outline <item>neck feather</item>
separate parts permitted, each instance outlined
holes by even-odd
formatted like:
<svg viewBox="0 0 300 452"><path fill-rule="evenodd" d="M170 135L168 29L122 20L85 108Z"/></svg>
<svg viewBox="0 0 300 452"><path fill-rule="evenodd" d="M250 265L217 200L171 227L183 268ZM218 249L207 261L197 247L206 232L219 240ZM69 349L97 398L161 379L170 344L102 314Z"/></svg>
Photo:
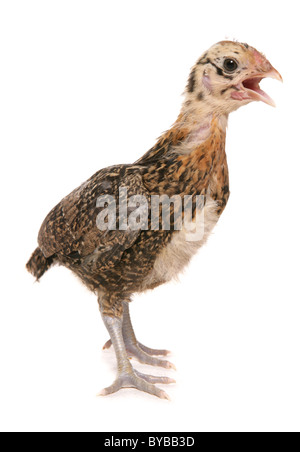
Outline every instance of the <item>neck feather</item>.
<svg viewBox="0 0 300 452"><path fill-rule="evenodd" d="M225 140L228 115L217 116L207 112L205 108L201 107L193 107L184 103L182 110L173 126L161 136L154 147L152 148L140 159L135 163L145 164L164 159L172 158L175 155L187 155L191 153L216 133L222 135Z"/></svg>

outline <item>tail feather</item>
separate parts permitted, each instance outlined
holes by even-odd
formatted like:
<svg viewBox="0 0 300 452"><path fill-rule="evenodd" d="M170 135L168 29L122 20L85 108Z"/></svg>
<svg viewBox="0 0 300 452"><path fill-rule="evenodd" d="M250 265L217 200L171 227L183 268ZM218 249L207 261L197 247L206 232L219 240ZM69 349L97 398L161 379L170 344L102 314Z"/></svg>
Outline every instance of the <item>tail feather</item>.
<svg viewBox="0 0 300 452"><path fill-rule="evenodd" d="M36 248L27 264L26 265L26 269L38 280L42 277L45 272L50 268L54 261L55 257L54 255L47 258L45 257L40 248Z"/></svg>

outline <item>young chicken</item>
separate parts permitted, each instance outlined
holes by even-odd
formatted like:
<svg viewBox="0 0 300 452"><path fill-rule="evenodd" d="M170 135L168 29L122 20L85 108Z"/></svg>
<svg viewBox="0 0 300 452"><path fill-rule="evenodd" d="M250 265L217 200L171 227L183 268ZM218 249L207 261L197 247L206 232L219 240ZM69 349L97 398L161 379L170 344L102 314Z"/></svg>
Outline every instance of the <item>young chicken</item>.
<svg viewBox="0 0 300 452"><path fill-rule="evenodd" d="M180 273L208 237L224 209L229 197L228 171L225 150L226 125L229 113L252 101L261 101L274 106L272 99L260 89L259 82L266 77L282 80L280 75L263 55L247 44L222 40L203 54L191 70L181 111L176 122L145 155L132 165L120 165L101 170L66 197L48 214L41 227L38 238L38 247L27 264L27 269L38 279L54 264L64 265L74 272L97 296L102 317L110 336L110 341L105 344L106 349L112 344L115 350L118 370L117 377L113 384L102 391L101 395L111 394L122 388L135 388L165 399L169 396L154 383L170 383L175 381L169 378L142 374L132 367L129 357L134 357L142 363L170 368L174 365L156 356L167 356L167 350L156 350L143 346L135 337L129 314L129 303L133 294L154 288L169 281ZM126 190L128 198L134 196L144 199L150 206L154 195L183 198L187 196L193 197L190 217L183 210L179 215L182 220L186 216L188 220L180 229L175 219L178 209L172 203L170 228L162 228L162 208L155 228L151 222L151 208L146 212L146 221L139 223L138 227L121 227L120 188ZM119 202L114 221L119 227L106 229L99 227L99 216L107 204L101 204L98 200L113 198ZM189 226L196 224L196 197L203 197L200 205L202 234L193 239L189 238Z"/></svg>

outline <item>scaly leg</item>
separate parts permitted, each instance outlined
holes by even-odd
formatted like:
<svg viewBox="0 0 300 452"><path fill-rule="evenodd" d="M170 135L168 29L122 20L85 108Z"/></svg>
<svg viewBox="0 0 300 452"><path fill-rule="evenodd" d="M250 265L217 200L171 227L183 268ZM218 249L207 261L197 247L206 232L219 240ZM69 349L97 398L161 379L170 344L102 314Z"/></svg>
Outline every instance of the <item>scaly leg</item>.
<svg viewBox="0 0 300 452"><path fill-rule="evenodd" d="M168 361L156 358L155 356L167 356L170 352L166 350L157 350L149 348L137 341L132 325L129 310L128 302L123 302L123 322L122 331L125 345L128 355L135 358L140 362L146 364L168 368L176 369L174 365ZM109 348L112 344L111 339L104 345L103 349Z"/></svg>
<svg viewBox="0 0 300 452"><path fill-rule="evenodd" d="M165 384L172 383L175 381L167 377L159 377L143 374L133 369L128 357L125 346L122 333L122 323L123 319L102 315L103 320L111 338L112 343L114 347L116 355L118 368L117 378L112 385L102 390L99 395L107 395L118 391L123 388L134 388L156 396L163 399L169 399L168 395L162 390L156 387L153 383L158 383Z"/></svg>

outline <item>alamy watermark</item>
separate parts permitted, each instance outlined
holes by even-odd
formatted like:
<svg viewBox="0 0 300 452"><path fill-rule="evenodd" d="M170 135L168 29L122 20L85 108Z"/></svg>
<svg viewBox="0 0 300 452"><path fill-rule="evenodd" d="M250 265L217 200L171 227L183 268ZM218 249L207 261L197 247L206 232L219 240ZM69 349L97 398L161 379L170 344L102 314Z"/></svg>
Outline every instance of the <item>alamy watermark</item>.
<svg viewBox="0 0 300 452"><path fill-rule="evenodd" d="M199 241L203 238L205 230L204 212L205 198L203 195L187 195L183 196L177 195L170 197L166 194L162 195L153 195L148 198L142 195L135 195L128 197L128 192L126 187L120 187L118 199L111 195L101 195L97 200L96 207L102 209L97 216L96 222L98 229L102 231L113 230L128 231L149 230L156 231L161 230L170 231L171 229L177 231L185 231L187 241Z"/></svg>

